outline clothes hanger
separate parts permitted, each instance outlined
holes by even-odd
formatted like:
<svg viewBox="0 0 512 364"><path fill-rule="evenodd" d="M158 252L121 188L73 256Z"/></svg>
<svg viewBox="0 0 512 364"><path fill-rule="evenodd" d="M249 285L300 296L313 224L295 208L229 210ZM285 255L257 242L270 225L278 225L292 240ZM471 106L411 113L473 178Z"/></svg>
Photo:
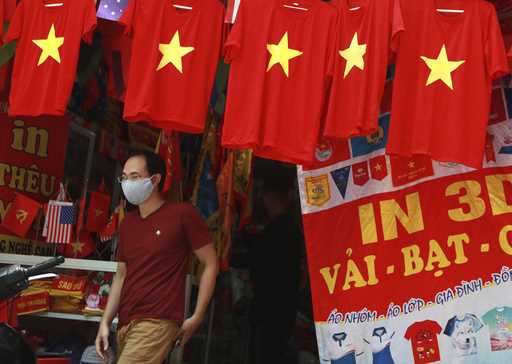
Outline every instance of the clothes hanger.
<svg viewBox="0 0 512 364"><path fill-rule="evenodd" d="M358 7L349 8L349 11L356 11L362 8L360 6Z"/></svg>
<svg viewBox="0 0 512 364"><path fill-rule="evenodd" d="M464 13L465 11L461 9L447 9L440 8L436 9L438 12L447 13Z"/></svg>
<svg viewBox="0 0 512 364"><path fill-rule="evenodd" d="M178 9L185 10L192 10L193 8L192 6L176 4L173 4L173 8L174 7Z"/></svg>
<svg viewBox="0 0 512 364"><path fill-rule="evenodd" d="M45 7L59 7L64 5L64 3L47 3L49 4L44 4Z"/></svg>
<svg viewBox="0 0 512 364"><path fill-rule="evenodd" d="M290 5L284 4L283 7L298 10L305 11L309 11L309 9L304 7L301 7L299 3L295 2Z"/></svg>
<svg viewBox="0 0 512 364"><path fill-rule="evenodd" d="M174 7L179 9L186 10L191 10L194 8L190 6L189 6L174 4L173 5Z"/></svg>

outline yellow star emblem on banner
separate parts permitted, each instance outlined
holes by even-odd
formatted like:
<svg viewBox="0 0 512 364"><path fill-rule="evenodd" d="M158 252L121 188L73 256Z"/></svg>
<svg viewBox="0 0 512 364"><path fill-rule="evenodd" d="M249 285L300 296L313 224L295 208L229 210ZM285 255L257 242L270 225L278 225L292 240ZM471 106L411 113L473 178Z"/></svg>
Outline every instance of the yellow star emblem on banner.
<svg viewBox="0 0 512 364"><path fill-rule="evenodd" d="M446 84L453 91L453 83L451 73L458 69L466 60L456 61L450 61L448 57L445 44L443 45L437 59L432 59L422 56L421 59L425 62L427 66L430 70L430 73L426 85L427 86L439 80Z"/></svg>
<svg viewBox="0 0 512 364"><path fill-rule="evenodd" d="M54 24L52 24L46 39L41 39L33 40L33 43L37 45L41 50L41 52L37 66L39 66L46 61L49 57L53 58L56 62L60 64L61 60L60 56L59 49L64 43L64 37L56 37L56 33Z"/></svg>
<svg viewBox="0 0 512 364"><path fill-rule="evenodd" d="M182 58L196 49L193 47L183 47L181 44L179 31L176 31L171 40L168 44L164 43L159 43L159 50L162 54L161 60L156 70L159 71L170 63L181 73L183 73L183 67L182 62Z"/></svg>
<svg viewBox="0 0 512 364"><path fill-rule="evenodd" d="M288 32L285 32L278 44L267 44L267 49L271 55L267 69L267 73L275 64L280 64L286 76L289 77L289 61L303 54L303 52L293 49L289 48L288 37Z"/></svg>
<svg viewBox="0 0 512 364"><path fill-rule="evenodd" d="M340 56L346 60L346 65L344 73L344 78L346 78L354 67L364 70L365 66L365 62L363 57L366 53L367 49L367 44L359 44L358 33L356 32L353 37L350 45L347 49L339 51Z"/></svg>

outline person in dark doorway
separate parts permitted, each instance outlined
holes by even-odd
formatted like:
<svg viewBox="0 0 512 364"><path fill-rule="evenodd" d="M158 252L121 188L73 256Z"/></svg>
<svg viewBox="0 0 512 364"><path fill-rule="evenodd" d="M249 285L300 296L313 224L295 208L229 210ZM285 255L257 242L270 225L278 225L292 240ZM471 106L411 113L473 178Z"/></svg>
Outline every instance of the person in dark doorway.
<svg viewBox="0 0 512 364"><path fill-rule="evenodd" d="M121 226L118 253L118 268L114 278L105 312L100 325L96 341L96 349L99 355L105 359L109 344L109 330L114 317L118 314L118 364L161 364L172 348L176 345L184 345L198 328L202 321L213 293L218 272L218 260L206 225L192 205L166 202L161 193L166 173L164 161L155 153L143 152L128 159L124 166L123 173L119 180L126 198L130 203L138 206L137 210L128 214ZM200 282L198 300L194 314L184 321L185 282L189 257L192 251L205 267Z"/></svg>
<svg viewBox="0 0 512 364"><path fill-rule="evenodd" d="M303 237L291 207L290 189L287 183L282 180L265 182L263 192L263 201L268 218L268 222L261 235L251 246L251 272L254 288L254 298L251 315L252 323L252 364L286 363L288 344L295 324L297 311L300 280Z"/></svg>

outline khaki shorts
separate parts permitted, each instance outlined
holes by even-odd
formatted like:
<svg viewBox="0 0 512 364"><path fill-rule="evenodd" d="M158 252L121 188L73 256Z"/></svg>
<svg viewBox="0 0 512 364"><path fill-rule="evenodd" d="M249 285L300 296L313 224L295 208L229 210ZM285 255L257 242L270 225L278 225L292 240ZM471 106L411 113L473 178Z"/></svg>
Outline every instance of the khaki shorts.
<svg viewBox="0 0 512 364"><path fill-rule="evenodd" d="M176 340L179 330L178 325L174 322L169 320L155 319L144 319L133 321L119 330L117 335L118 351L118 359L117 364L162 364L169 353Z"/></svg>

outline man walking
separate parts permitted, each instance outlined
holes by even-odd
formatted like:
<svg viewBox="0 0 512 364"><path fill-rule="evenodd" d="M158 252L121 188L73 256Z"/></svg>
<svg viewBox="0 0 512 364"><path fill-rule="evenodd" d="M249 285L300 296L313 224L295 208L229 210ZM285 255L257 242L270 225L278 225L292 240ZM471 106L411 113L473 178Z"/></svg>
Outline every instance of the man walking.
<svg viewBox="0 0 512 364"><path fill-rule="evenodd" d="M113 280L108 303L100 325L96 341L96 350L104 360L109 346L108 339L111 324L117 313L119 319L117 340L118 344L118 364L161 364L175 344L184 346L201 324L209 302L213 293L218 272L218 260L207 227L194 207L190 204L166 202L161 194L166 173L164 161L154 153L145 152L133 156L126 161L120 180L125 197L130 203L138 206L137 210L128 214L120 228L120 235L118 253L118 269ZM200 281L198 300L194 314L184 322L185 282L189 258L191 251L205 267Z"/></svg>

